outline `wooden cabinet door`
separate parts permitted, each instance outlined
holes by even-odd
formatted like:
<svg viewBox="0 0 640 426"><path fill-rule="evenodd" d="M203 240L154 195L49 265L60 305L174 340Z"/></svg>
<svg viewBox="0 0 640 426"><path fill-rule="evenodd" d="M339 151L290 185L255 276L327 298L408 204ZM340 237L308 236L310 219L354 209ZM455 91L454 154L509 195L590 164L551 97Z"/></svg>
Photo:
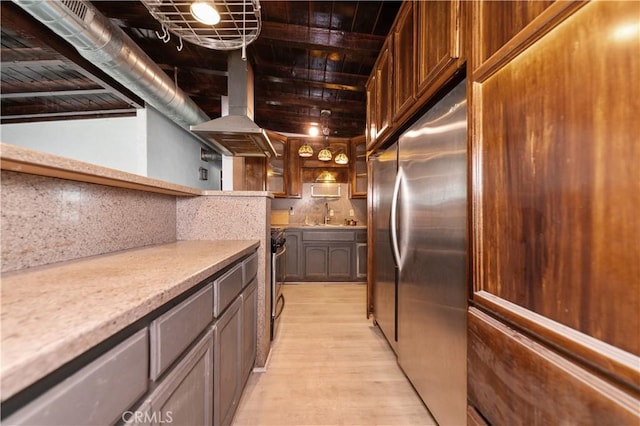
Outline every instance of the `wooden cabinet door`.
<svg viewBox="0 0 640 426"><path fill-rule="evenodd" d="M475 51L482 48L487 37L509 41L482 54L485 58L472 73L471 121L471 150L473 266L472 306L481 307L473 315L468 366L470 400L490 424L534 423L552 419L554 423L585 423L581 416L588 410L589 424L634 423L620 420L635 405L635 423L639 423L640 307L640 221L636 218L640 203L640 172L639 123L636 112L640 109L640 86L629 82L640 80L640 37L626 37L620 29L630 16L640 16L640 2L558 2L551 4L531 2L474 2L474 28L481 28L473 42ZM510 37L489 36L524 20L529 23ZM560 401L558 389L572 397ZM499 392L486 392L493 384Z"/></svg>
<svg viewBox="0 0 640 426"><path fill-rule="evenodd" d="M417 15L417 95L419 96L431 87L430 93L437 90L443 81L451 76L457 67L457 59L460 55L461 37L461 27L460 0L430 1L417 1L415 4Z"/></svg>
<svg viewBox="0 0 640 426"><path fill-rule="evenodd" d="M267 171L266 175L267 183L267 190L273 192L274 196L279 197L285 197L288 195L287 190L288 184L287 167L289 159L288 146L285 139L270 137L272 144L276 152L276 156L269 158L267 162Z"/></svg>
<svg viewBox="0 0 640 426"><path fill-rule="evenodd" d="M294 138L287 138L288 152L288 156L286 164L287 186L287 198L302 198L302 172L301 159L298 154L298 151L302 143L300 139Z"/></svg>
<svg viewBox="0 0 640 426"><path fill-rule="evenodd" d="M328 246L323 245L304 246L304 267L305 265L304 275L305 279L310 281L319 280L323 280L327 278L329 269L328 254Z"/></svg>
<svg viewBox="0 0 640 426"><path fill-rule="evenodd" d="M410 1L405 1L402 5L395 23L393 34L394 47L393 52L393 76L394 86L393 90L394 102L394 117L398 117L410 107L412 106L415 100L415 93L416 79L415 66L416 60L415 37L414 2Z"/></svg>
<svg viewBox="0 0 640 426"><path fill-rule="evenodd" d="M367 100L366 109L366 149L372 149L376 142L377 133L376 120L377 90L376 83L377 81L375 68L367 82L366 89Z"/></svg>
<svg viewBox="0 0 640 426"><path fill-rule="evenodd" d="M232 419L240 397L242 389L241 371L242 367L242 317L241 312L242 300L239 296L227 309L215 324L214 379L214 425L229 425Z"/></svg>
<svg viewBox="0 0 640 426"><path fill-rule="evenodd" d="M286 258L286 266L285 281L299 281L304 278L303 265L303 257L301 241L301 231L296 231L289 230L285 231L286 245L287 250L285 254Z"/></svg>
<svg viewBox="0 0 640 426"><path fill-rule="evenodd" d="M355 138L351 141L350 148L350 183L349 190L350 198L354 199L359 198L366 198L368 186L366 148L366 142L364 137L359 138Z"/></svg>
<svg viewBox="0 0 640 426"><path fill-rule="evenodd" d="M386 40L379 55L374 71L376 75L375 118L376 140L382 139L392 123L393 103L393 78L392 43L393 39L390 35Z"/></svg>
<svg viewBox="0 0 640 426"><path fill-rule="evenodd" d="M355 258L353 255L353 249L351 244L347 246L330 246L328 249L328 271L327 276L328 280L337 281L352 281L355 275Z"/></svg>

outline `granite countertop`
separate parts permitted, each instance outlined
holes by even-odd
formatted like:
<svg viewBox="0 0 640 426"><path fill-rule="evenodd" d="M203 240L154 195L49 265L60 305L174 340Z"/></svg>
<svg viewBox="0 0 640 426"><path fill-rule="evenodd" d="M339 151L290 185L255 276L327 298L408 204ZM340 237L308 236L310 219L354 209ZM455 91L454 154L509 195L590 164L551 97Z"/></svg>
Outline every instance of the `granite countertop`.
<svg viewBox="0 0 640 426"><path fill-rule="evenodd" d="M223 245L216 241L180 241L161 245L128 250L3 274L1 293L1 358L0 375L2 400L5 400L84 352L250 252L260 245L257 241L225 241Z"/></svg>

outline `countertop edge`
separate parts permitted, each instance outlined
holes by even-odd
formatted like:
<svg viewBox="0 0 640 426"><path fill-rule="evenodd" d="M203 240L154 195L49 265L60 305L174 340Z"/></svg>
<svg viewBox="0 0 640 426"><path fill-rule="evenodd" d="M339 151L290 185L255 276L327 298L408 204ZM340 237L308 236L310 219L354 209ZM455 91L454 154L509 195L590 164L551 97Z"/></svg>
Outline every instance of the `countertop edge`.
<svg viewBox="0 0 640 426"><path fill-rule="evenodd" d="M2 170L24 173L90 183L94 183L117 187L181 196L198 196L202 194L202 190L157 179L147 177L119 170L47 153L15 145L0 142L0 162Z"/></svg>

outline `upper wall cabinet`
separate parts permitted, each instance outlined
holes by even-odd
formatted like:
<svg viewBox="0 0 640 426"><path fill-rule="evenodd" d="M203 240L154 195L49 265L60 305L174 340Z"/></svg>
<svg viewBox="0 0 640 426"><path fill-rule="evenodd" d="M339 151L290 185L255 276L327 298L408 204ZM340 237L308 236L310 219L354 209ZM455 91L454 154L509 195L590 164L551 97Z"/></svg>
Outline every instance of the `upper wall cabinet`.
<svg viewBox="0 0 640 426"><path fill-rule="evenodd" d="M270 132L269 137L273 145L277 155L269 158L246 157L244 163L244 168L245 190L265 190L270 191L278 198L297 198L301 197L301 181L300 162L298 154L299 143L299 139L290 139L276 133ZM260 170L262 166L263 171Z"/></svg>
<svg viewBox="0 0 640 426"><path fill-rule="evenodd" d="M464 34L465 15L463 5L459 0L450 0L444 1L435 0L431 1L404 1L393 27L382 48L367 84L367 150L371 151L383 144L413 116L427 100L437 92L459 69L465 61L463 38Z"/></svg>
<svg viewBox="0 0 640 426"><path fill-rule="evenodd" d="M478 42L474 43L472 68L474 71L498 51L512 51L512 47L506 46L522 29L552 5L554 1L550 0L507 2L500 1L485 1L473 4L473 14L475 18L473 25L474 37ZM566 2L566 6L571 6L571 2Z"/></svg>
<svg viewBox="0 0 640 426"><path fill-rule="evenodd" d="M377 111L374 115L376 134L376 140L380 140L390 129L392 120L393 104L392 90L393 84L393 72L392 67L393 63L392 56L392 37L389 37L384 44L374 68L374 72L376 76L375 90L376 92L374 109Z"/></svg>
<svg viewBox="0 0 640 426"><path fill-rule="evenodd" d="M368 185L367 165L366 152L366 141L364 137L352 139L350 146L350 193L350 198L366 198Z"/></svg>
<svg viewBox="0 0 640 426"><path fill-rule="evenodd" d="M287 143L286 138L281 138L270 136L271 141L277 155L270 157L267 161L267 171L266 175L267 181L267 190L272 192L277 197L287 196L287 191L288 177L286 168L288 157Z"/></svg>
<svg viewBox="0 0 640 426"><path fill-rule="evenodd" d="M417 17L417 29L416 33L417 43L417 97L426 92L434 93L438 87L438 80L445 80L451 77L458 67L457 60L461 56L462 24L461 6L459 0L449 1L418 1L414 3ZM430 86L434 89L429 91Z"/></svg>
<svg viewBox="0 0 640 426"><path fill-rule="evenodd" d="M414 70L416 62L415 35L415 19L414 14L415 4L412 2L406 2L400 10L394 26L393 35L394 49L395 55L393 63L393 74L394 86L393 92L394 98L394 118L404 112L414 103L415 99L416 74Z"/></svg>

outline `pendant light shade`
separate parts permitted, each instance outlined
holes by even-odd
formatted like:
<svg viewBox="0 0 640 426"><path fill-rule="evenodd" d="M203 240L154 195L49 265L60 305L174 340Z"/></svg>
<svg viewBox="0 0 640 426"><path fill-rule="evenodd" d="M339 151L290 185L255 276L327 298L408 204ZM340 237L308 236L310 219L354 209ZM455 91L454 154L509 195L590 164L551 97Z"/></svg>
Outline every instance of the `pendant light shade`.
<svg viewBox="0 0 640 426"><path fill-rule="evenodd" d="M332 155L331 151L327 148L323 148L318 154L318 160L323 161L329 161L332 159Z"/></svg>
<svg viewBox="0 0 640 426"><path fill-rule="evenodd" d="M212 2L208 1L194 1L190 7L190 11L193 17L198 21L207 25L217 25L220 21L220 16L218 12L215 8Z"/></svg>
<svg viewBox="0 0 640 426"><path fill-rule="evenodd" d="M326 183L336 183L337 181L335 175L326 170L324 170L315 180L315 182Z"/></svg>
<svg viewBox="0 0 640 426"><path fill-rule="evenodd" d="M305 143L299 148L298 153L300 157L306 157L304 158L311 157L313 154L313 148L307 143Z"/></svg>
<svg viewBox="0 0 640 426"><path fill-rule="evenodd" d="M348 158L345 153L339 153L335 158L335 163L343 165L346 164L348 164Z"/></svg>

